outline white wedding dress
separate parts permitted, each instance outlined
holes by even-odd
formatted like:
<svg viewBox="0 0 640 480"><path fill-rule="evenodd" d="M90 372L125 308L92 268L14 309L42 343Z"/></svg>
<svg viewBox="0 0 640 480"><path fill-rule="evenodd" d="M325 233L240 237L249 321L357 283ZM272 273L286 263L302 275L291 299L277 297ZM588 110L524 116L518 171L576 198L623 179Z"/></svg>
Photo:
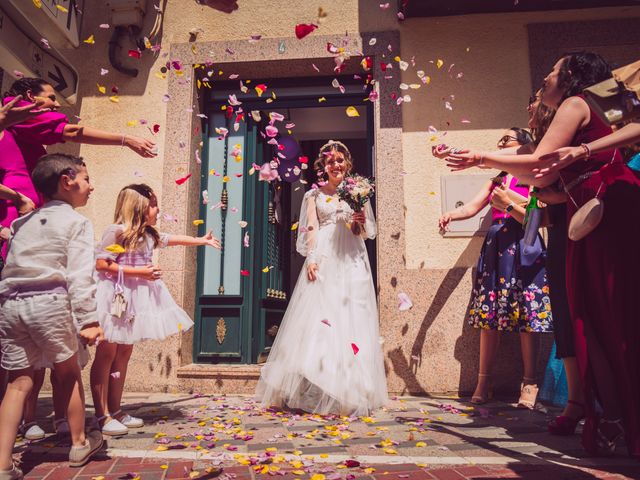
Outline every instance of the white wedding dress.
<svg viewBox="0 0 640 480"><path fill-rule="evenodd" d="M256 392L257 399L265 406L287 407L320 414L369 415L371 411L384 405L388 400L386 379L379 333L377 304L370 266L363 238L352 233L348 225L353 212L346 203L315 189L306 192L302 204L298 230L297 251L307 257L266 363L263 367ZM366 237L373 239L376 234L376 226L372 208L368 202L365 207L366 223L365 227ZM306 266L311 263L318 263L318 279L313 282L308 280Z"/></svg>

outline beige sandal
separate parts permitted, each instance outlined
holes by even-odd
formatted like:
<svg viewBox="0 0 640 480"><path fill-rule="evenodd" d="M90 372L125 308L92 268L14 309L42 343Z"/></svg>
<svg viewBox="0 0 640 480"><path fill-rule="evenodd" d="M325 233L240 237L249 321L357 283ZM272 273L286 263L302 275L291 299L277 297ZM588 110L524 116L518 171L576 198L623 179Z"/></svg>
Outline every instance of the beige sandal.
<svg viewBox="0 0 640 480"><path fill-rule="evenodd" d="M487 396L473 395L471 398L470 403L477 405L481 405L486 403L493 398L493 391L490 386L487 390ZM491 376L490 374L486 374L478 373L478 379L483 378L487 378Z"/></svg>
<svg viewBox="0 0 640 480"><path fill-rule="evenodd" d="M535 381L535 379L528 378L524 377L521 387L520 397L518 401L517 408L526 408L531 410L535 409L537 397L539 390L537 384L525 384L526 381Z"/></svg>

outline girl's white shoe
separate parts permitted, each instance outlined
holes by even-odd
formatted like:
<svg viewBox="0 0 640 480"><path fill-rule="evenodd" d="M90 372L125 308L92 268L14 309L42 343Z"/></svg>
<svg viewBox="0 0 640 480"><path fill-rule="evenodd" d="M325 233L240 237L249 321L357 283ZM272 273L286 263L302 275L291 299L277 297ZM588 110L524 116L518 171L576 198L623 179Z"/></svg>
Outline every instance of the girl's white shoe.
<svg viewBox="0 0 640 480"><path fill-rule="evenodd" d="M103 417L96 418L95 422L104 435L114 436L118 436L125 435L129 432L128 428L115 418L111 417L111 419L105 422L104 425L100 426L100 422L109 416L101 416Z"/></svg>
<svg viewBox="0 0 640 480"><path fill-rule="evenodd" d="M122 415L119 420L121 424L122 424L128 428L139 428L144 426L144 422L142 418L134 417L128 414L122 414L122 410L118 411L111 416L114 418L117 416Z"/></svg>
<svg viewBox="0 0 640 480"><path fill-rule="evenodd" d="M31 423L21 424L20 431L23 435L25 439L30 440L36 440L41 439L45 437L45 433L42 428L38 426L36 422L29 422Z"/></svg>

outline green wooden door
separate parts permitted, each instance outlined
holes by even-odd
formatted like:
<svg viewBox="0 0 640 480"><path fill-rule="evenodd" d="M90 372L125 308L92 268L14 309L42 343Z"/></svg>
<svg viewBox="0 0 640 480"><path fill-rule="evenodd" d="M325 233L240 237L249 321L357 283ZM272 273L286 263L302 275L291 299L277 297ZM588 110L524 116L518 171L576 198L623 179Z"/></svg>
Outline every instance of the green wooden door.
<svg viewBox="0 0 640 480"><path fill-rule="evenodd" d="M222 242L223 250L201 249L198 258L198 278L194 348L195 362L210 363L255 363L266 358L285 310L288 292L284 261L291 233L287 205L282 205L279 211L284 212L276 219L276 194L287 186L259 181L257 172L249 174L251 164L261 165L268 157L271 147L265 143L259 134L260 125L250 119L242 123L235 133L224 113L209 116L204 133L202 180L202 190L206 192L209 201L201 206L202 233L211 229ZM226 123L230 133L222 140L214 128Z"/></svg>

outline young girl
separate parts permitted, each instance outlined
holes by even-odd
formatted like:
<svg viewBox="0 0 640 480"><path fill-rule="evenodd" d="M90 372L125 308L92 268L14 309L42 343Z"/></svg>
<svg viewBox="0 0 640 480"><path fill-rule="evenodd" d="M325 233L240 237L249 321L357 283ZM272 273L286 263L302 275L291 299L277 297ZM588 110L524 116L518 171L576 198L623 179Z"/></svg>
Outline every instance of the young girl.
<svg viewBox="0 0 640 480"><path fill-rule="evenodd" d="M308 191L302 202L296 250L306 257L305 266L301 272L277 336L262 371L256 394L264 406L276 405L322 414L367 415L387 402L387 387L379 336L378 314L375 291L364 238L375 238L376 228L371 204L367 203L363 212L355 212L337 196L337 188L352 167L350 152L343 143L331 141L321 148L315 167L326 182L322 187Z"/></svg>
<svg viewBox="0 0 640 480"><path fill-rule="evenodd" d="M193 324L187 313L177 306L164 283L160 279L163 272L151 262L154 248L178 245L191 246L206 245L220 249L220 242L209 232L206 236L196 237L159 233L155 228L159 212L157 197L149 186L142 184L134 184L123 188L118 195L113 223L104 233L96 257L96 269L98 273L97 302L98 317L105 334L105 340L99 344L91 370L91 387L97 420L103 433L109 435L122 435L128 433L128 428L143 427L144 421L121 412L121 401L128 363L135 343L146 340L161 340L180 331L189 329Z"/></svg>

